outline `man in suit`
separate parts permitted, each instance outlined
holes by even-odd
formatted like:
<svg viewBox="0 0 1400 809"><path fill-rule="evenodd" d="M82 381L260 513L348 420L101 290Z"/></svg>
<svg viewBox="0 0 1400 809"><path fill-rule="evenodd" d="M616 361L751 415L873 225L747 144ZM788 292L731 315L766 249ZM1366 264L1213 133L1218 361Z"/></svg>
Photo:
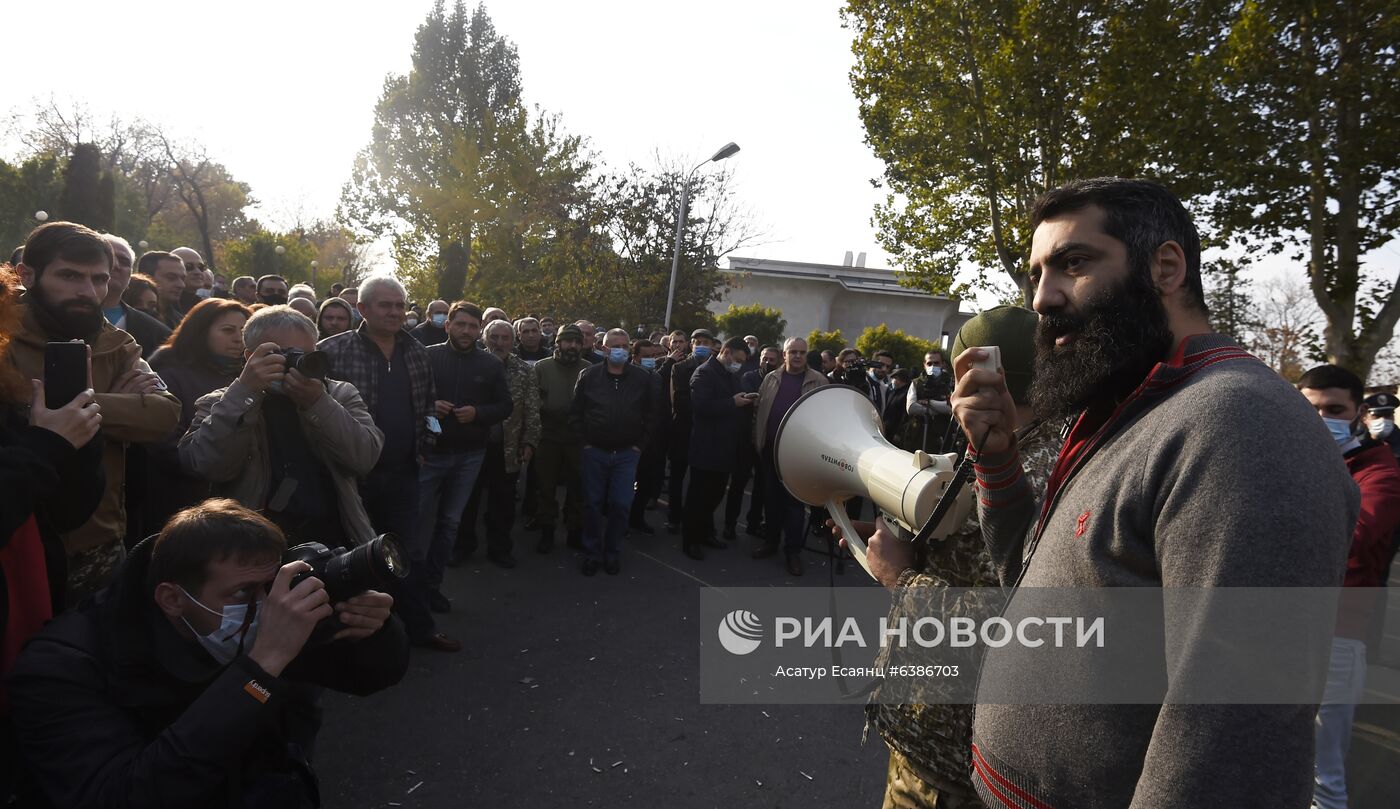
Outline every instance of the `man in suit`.
<svg viewBox="0 0 1400 809"><path fill-rule="evenodd" d="M147 359L171 335L171 329L158 320L124 303L122 297L130 282L135 258L134 252L125 238L111 234L103 234L104 239L112 246L115 258L108 282L107 293L101 304L105 318L115 327L131 334L141 348L143 359Z"/></svg>

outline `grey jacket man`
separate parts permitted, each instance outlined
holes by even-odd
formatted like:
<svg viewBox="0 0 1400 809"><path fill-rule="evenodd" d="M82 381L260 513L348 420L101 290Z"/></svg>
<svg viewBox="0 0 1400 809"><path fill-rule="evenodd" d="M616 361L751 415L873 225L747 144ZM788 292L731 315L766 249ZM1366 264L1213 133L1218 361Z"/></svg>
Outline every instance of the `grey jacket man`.
<svg viewBox="0 0 1400 809"><path fill-rule="evenodd" d="M755 407L755 417L753 423L753 437L755 449L761 452L766 442L767 425L784 370L781 367L763 377L759 387L759 397ZM804 394L818 387L829 383L829 379L809 366L805 371L800 393Z"/></svg>
<svg viewBox="0 0 1400 809"><path fill-rule="evenodd" d="M191 425L179 444L180 461L186 469L212 482L215 495L230 497L251 508L263 509L270 497L269 486L272 476L261 404L266 394L256 392L237 380L227 388L218 390L199 398ZM346 382L327 380L327 393L308 409L300 411L300 421L310 447L330 471L338 497L345 535L355 544L365 543L376 536L359 495L358 478L367 475L377 462L383 443L383 433L374 423L356 387Z"/></svg>
<svg viewBox="0 0 1400 809"><path fill-rule="evenodd" d="M1099 425L1082 421L1071 434L1041 504L1035 501L1016 450L975 455L982 532L1004 585L1021 584L1007 608L1008 617L1039 588L1164 587L1340 587L1360 497L1331 438L1304 398L1273 371L1221 334L1190 337ZM1192 704L1180 699L1211 655L1207 640L1212 610L1182 610L1166 604L1163 629L1171 640L1155 663L1166 679L1162 704L982 705L990 673L1013 678L1024 659L1010 649L987 650L973 729L974 784L988 806L1161 809L1195 806L1307 809L1312 796L1315 705ZM1026 676L1068 682L1098 674L1089 655L1072 655ZM1298 637L1297 653L1326 664L1330 641L1325 635Z"/></svg>

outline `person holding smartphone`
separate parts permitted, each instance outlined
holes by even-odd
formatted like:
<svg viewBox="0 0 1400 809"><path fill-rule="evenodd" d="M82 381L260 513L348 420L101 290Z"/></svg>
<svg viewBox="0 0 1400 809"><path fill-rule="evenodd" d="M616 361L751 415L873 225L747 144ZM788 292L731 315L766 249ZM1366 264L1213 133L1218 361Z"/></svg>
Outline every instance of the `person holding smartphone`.
<svg viewBox="0 0 1400 809"><path fill-rule="evenodd" d="M102 447L107 486L98 507L84 523L61 533L67 559L66 602L71 605L105 585L123 558L126 523L124 499L126 446L163 439L178 425L180 402L166 390L161 378L141 359L142 347L126 332L113 327L103 315L102 308L114 262L113 246L100 234L82 225L63 221L47 223L33 230L26 241L18 271L27 291L16 306L18 323L10 349L10 359L24 378L46 380L46 355L49 343L80 341L90 348L92 397L102 416ZM46 401L48 408L61 407L68 402Z"/></svg>

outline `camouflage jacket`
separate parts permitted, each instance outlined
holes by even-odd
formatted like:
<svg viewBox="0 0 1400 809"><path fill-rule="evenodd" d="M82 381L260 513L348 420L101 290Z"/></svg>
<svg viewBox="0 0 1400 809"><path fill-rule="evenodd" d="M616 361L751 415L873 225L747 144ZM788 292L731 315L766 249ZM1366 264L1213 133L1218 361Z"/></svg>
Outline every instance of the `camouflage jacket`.
<svg viewBox="0 0 1400 809"><path fill-rule="evenodd" d="M505 467L508 474L518 472L520 468L520 452L523 446L539 447L541 430L539 388L535 369L529 362L513 354L506 359L505 368L508 388L515 406L510 416L503 424Z"/></svg>
<svg viewBox="0 0 1400 809"><path fill-rule="evenodd" d="M883 686L874 692L867 707L867 728L873 726L891 748L906 757L911 768L939 792L970 800L977 800L971 780L971 729L974 705L966 704L881 704L892 699ZM960 602L948 588L998 587L998 574L984 543L975 508L961 530L932 545L918 569L905 572L893 593L889 620L891 626L903 616L912 621L931 614L941 618L974 612L976 606ZM1025 474L1037 499L1042 496L1062 444L1060 425L1043 424L1019 443ZM897 650L893 644L881 650L877 666L916 665L927 662L914 650Z"/></svg>

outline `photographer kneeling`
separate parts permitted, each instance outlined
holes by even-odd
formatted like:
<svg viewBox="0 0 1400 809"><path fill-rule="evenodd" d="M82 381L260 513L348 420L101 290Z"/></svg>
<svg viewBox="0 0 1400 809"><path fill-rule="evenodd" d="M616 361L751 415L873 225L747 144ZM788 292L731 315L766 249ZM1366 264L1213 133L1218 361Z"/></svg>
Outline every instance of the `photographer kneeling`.
<svg viewBox="0 0 1400 809"><path fill-rule="evenodd" d="M214 499L176 514L157 537L145 540L129 553L112 585L44 629L22 653L8 682L14 729L29 779L52 806L310 807L320 805L317 784L310 762L319 725L316 685L365 696L397 683L407 668L408 644L402 625L390 615L391 597L369 589L334 605L321 579L298 575L313 569L305 561L282 562L287 547L282 532L267 519L229 499ZM342 628L322 642L307 643L318 624L334 615Z"/></svg>

